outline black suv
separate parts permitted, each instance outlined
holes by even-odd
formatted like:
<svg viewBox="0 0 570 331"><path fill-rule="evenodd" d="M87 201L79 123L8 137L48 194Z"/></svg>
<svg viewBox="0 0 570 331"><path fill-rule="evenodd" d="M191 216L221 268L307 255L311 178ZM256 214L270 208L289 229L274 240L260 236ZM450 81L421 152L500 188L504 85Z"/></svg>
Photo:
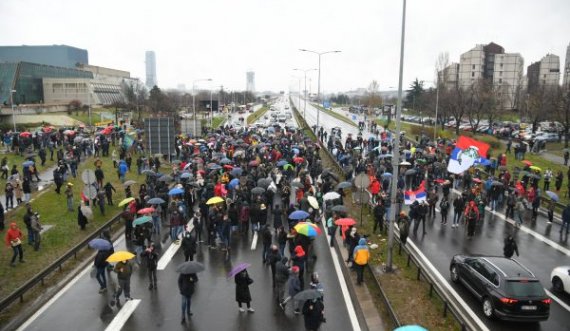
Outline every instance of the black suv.
<svg viewBox="0 0 570 331"><path fill-rule="evenodd" d="M536 322L547 320L549 315L551 299L547 296L542 285L532 272L514 259L495 256L475 256L455 255L452 259L450 264L451 280L456 283L460 282L481 301L483 314L488 318L497 318L506 320Z"/></svg>

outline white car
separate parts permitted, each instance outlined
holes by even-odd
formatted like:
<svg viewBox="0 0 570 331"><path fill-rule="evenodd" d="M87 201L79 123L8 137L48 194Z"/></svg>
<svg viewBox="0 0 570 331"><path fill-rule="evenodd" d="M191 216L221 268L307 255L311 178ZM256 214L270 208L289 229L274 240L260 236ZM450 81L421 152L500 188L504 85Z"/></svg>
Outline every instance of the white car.
<svg viewBox="0 0 570 331"><path fill-rule="evenodd" d="M560 293L565 292L570 294L570 266L560 266L553 269L551 273L551 277L552 287L555 292Z"/></svg>

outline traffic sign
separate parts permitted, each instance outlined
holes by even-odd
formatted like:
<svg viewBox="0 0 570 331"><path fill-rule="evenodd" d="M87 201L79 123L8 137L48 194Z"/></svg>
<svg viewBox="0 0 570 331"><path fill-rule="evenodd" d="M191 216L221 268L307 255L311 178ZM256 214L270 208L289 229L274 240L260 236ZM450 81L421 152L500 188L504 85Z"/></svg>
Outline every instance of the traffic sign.
<svg viewBox="0 0 570 331"><path fill-rule="evenodd" d="M353 193L354 201L358 204L365 204L369 202L370 200L370 196L369 192L365 191L360 191Z"/></svg>
<svg viewBox="0 0 570 331"><path fill-rule="evenodd" d="M364 189L368 188L370 184L370 180L368 176L365 174L360 174L355 177L355 186L360 189Z"/></svg>
<svg viewBox="0 0 570 331"><path fill-rule="evenodd" d="M84 184L89 185L96 182L96 178L93 170L89 169L87 169L83 171L81 177Z"/></svg>

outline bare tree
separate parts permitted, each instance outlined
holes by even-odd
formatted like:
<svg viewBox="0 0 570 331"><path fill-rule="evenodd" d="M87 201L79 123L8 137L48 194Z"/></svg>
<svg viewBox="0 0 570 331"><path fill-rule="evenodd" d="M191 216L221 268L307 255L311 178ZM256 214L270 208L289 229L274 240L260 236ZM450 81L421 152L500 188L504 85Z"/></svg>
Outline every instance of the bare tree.
<svg viewBox="0 0 570 331"><path fill-rule="evenodd" d="M455 129L456 135L459 135L459 128L462 119L467 113L469 105L469 93L467 90L457 87L450 89L442 89L440 92L440 98L439 100L440 108L447 114L454 117L456 122L455 125Z"/></svg>
<svg viewBox="0 0 570 331"><path fill-rule="evenodd" d="M557 87L552 99L551 98L553 113L553 120L557 121L562 124L563 129L562 136L564 137L565 149L569 147L570 116L570 90L567 90L561 87Z"/></svg>
<svg viewBox="0 0 570 331"><path fill-rule="evenodd" d="M554 113L556 106L552 103L552 99L555 99L557 89L552 86L546 86L542 85L535 88L528 93L526 108L529 119L532 124L532 132L535 133L538 127L538 123L546 119L547 119L548 114Z"/></svg>
<svg viewBox="0 0 570 331"><path fill-rule="evenodd" d="M369 115L373 114L373 109L382 105L382 98L380 95L378 82L374 79L369 85L365 96L364 97L363 103L368 106L368 111Z"/></svg>

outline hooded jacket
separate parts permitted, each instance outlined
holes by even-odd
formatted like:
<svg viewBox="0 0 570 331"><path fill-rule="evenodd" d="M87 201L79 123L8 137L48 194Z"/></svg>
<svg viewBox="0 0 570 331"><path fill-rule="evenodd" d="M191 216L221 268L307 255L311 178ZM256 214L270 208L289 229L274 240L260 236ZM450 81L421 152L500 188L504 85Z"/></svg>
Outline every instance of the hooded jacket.
<svg viewBox="0 0 570 331"><path fill-rule="evenodd" d="M358 243L358 246L356 246L353 252L353 256L354 262L355 263L359 265L364 265L368 264L368 263L370 256L369 250L365 238L361 238Z"/></svg>
<svg viewBox="0 0 570 331"><path fill-rule="evenodd" d="M22 233L15 222L14 222L10 224L10 228L7 230L5 239L7 247L8 246L12 246L12 242L17 240L18 239L22 240Z"/></svg>

